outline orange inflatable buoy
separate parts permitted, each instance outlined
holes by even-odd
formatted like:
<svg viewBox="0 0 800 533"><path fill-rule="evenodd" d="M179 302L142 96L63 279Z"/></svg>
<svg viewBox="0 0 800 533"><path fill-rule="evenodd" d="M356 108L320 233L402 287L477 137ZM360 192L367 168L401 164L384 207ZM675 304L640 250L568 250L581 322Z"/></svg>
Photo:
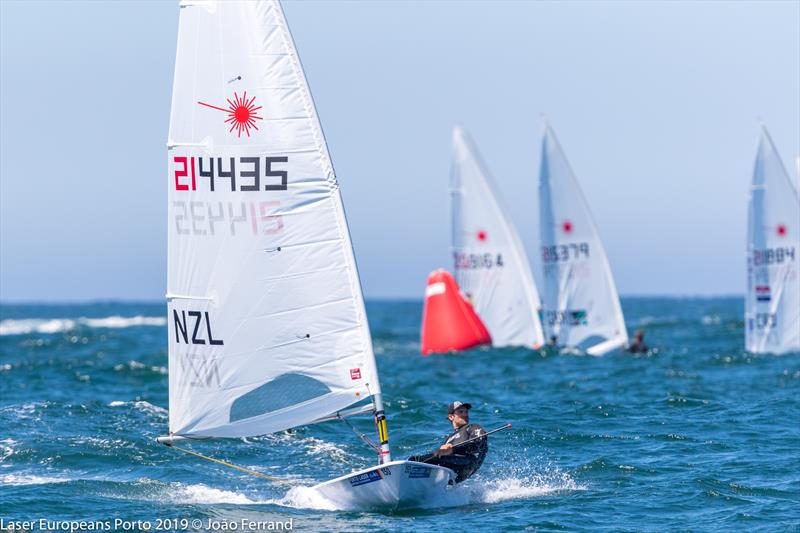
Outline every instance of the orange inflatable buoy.
<svg viewBox="0 0 800 533"><path fill-rule="evenodd" d="M426 289L421 332L421 354L426 355L466 349L492 342L488 331L474 310L471 304L464 299L453 276L444 270L436 270L429 275Z"/></svg>

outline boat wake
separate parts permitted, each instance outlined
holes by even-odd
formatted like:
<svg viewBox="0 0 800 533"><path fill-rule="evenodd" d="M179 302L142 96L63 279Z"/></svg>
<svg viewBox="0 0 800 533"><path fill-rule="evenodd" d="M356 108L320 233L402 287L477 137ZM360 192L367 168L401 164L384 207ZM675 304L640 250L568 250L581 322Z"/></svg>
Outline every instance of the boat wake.
<svg viewBox="0 0 800 533"><path fill-rule="evenodd" d="M358 511L358 509L343 509L327 499L310 485L292 487L282 495L266 494L260 491L239 491L222 489L200 483L165 482L158 480L140 478L132 482L122 482L127 488L122 491L124 499L169 501L175 504L210 505L228 504L233 505L272 505L288 508L327 511ZM492 479L475 478L442 492L439 496L426 502L422 509L448 508L479 504L492 504L515 500L525 500L545 496L562 494L586 489L573 480L570 475L555 468L551 468L529 474L505 475ZM0 484L11 486L48 484L87 480L99 482L111 481L82 476L71 476L61 472L59 476L49 471L46 475L16 472L0 474ZM111 490L116 497L120 497L120 487Z"/></svg>
<svg viewBox="0 0 800 533"><path fill-rule="evenodd" d="M298 509L309 509L325 511L359 511L359 509L351 508L343 508L327 499L311 486L292 487L284 497L267 502L276 505ZM443 493L440 497L430 500L421 508L428 509L468 505L471 501L471 494L469 489L457 487Z"/></svg>
<svg viewBox="0 0 800 533"><path fill-rule="evenodd" d="M511 500L520 500L586 489L576 483L567 474L558 477L546 476L536 476L529 478L508 478L491 480L486 483L472 487L472 495L470 503L496 503Z"/></svg>
<svg viewBox="0 0 800 533"><path fill-rule="evenodd" d="M303 509L310 509L332 511L340 510L331 502L325 498L310 486L300 486L292 488L281 498L270 501L270 503L284 507Z"/></svg>
<svg viewBox="0 0 800 533"><path fill-rule="evenodd" d="M259 497L258 493L221 489L201 483L167 482L148 478L140 478L135 480L120 482L113 482L112 486L98 488L96 493L105 497L139 501L166 503L174 505L260 505L272 503L265 497Z"/></svg>
<svg viewBox="0 0 800 533"><path fill-rule="evenodd" d="M267 501L261 501L251 498L244 494L228 490L217 489L203 484L187 484L175 483L171 485L170 498L174 503L185 504L235 504L244 505L270 503Z"/></svg>
<svg viewBox="0 0 800 533"><path fill-rule="evenodd" d="M472 503L494 503L511 500L526 499L586 490L586 487L576 482L569 473L545 458L527 459L519 456L515 453L501 454L502 462L492 465L494 475L490 479L472 485L473 496ZM482 481L476 478L476 482Z"/></svg>

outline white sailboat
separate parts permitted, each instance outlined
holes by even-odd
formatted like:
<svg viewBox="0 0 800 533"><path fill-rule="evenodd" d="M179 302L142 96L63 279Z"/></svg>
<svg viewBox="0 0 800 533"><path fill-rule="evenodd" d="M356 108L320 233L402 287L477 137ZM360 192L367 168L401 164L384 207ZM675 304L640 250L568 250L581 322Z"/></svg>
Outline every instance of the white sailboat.
<svg viewBox="0 0 800 533"><path fill-rule="evenodd" d="M524 346L537 349L545 342L539 315L540 301L527 258L517 233L495 189L489 172L470 137L462 128L456 127L453 132L453 161L450 187L452 227L451 246L456 280L489 332L494 346Z"/></svg>
<svg viewBox="0 0 800 533"><path fill-rule="evenodd" d="M591 355L601 355L626 345L628 338L619 299L606 254L585 199L574 174L551 127L546 124L542 144L539 191L541 246L544 284L543 325L548 338L555 337L559 345L579 348Z"/></svg>
<svg viewBox="0 0 800 533"><path fill-rule="evenodd" d="M318 485L319 493L340 505L357 509L425 506L455 478L451 469L391 459L380 385L356 265L338 184L308 86L280 5L276 0L237 2L182 0L168 144L168 200L169 435L158 439L167 445L192 439L256 436L359 413L373 412L379 434L379 465Z"/></svg>
<svg viewBox="0 0 800 533"><path fill-rule="evenodd" d="M789 176L766 129L762 127L750 191L748 225L748 285L745 314L745 344L748 352L781 354L800 350L800 201L798 193Z"/></svg>

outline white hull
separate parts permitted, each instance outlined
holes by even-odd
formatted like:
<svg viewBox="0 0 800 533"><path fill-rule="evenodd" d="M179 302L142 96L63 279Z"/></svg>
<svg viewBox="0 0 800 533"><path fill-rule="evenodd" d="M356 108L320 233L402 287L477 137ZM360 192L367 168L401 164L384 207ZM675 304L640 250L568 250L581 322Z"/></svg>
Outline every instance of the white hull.
<svg viewBox="0 0 800 533"><path fill-rule="evenodd" d="M436 501L443 502L445 494L450 490L456 474L448 468L411 461L393 461L388 463L355 472L317 485L312 488L337 508L345 510L393 510L430 507L437 507Z"/></svg>

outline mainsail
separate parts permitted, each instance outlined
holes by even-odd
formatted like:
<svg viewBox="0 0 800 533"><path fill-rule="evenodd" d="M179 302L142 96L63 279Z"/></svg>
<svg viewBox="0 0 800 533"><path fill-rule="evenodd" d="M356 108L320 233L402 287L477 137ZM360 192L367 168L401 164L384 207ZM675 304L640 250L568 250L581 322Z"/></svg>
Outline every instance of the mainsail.
<svg viewBox="0 0 800 533"><path fill-rule="evenodd" d="M181 8L168 147L168 227L169 427L172 436L237 437L264 434L321 420L372 395L381 419L380 388L360 285L338 185L309 89L280 5L276 1L216 2L183 0Z"/></svg>
<svg viewBox="0 0 800 533"><path fill-rule="evenodd" d="M762 128L750 191L747 258L748 266L748 285L745 315L745 341L747 350L754 353L783 353L800 350L800 231L800 201L798 193L784 167L766 128Z"/></svg>
<svg viewBox="0 0 800 533"><path fill-rule="evenodd" d="M450 187L452 224L452 249L456 281L490 332L493 346L526 346L536 348L542 345L544 340L539 315L540 302L527 259L519 238L493 186L489 173L472 141L464 130L457 127L453 133L453 162Z"/></svg>
<svg viewBox="0 0 800 533"><path fill-rule="evenodd" d="M591 355L601 355L626 344L628 339L620 303L606 254L582 192L552 129L546 125L542 145L539 192L541 245L544 284L543 323L548 338L556 337L558 344L583 349Z"/></svg>

